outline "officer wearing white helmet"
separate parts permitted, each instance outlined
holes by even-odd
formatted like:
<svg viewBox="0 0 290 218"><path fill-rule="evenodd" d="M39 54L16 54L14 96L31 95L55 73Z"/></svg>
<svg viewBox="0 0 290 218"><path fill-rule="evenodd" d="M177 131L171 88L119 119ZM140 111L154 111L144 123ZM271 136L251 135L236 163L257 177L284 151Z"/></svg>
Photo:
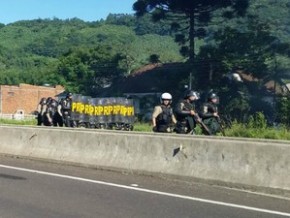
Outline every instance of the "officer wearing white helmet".
<svg viewBox="0 0 290 218"><path fill-rule="evenodd" d="M160 102L161 104L157 106L155 106L152 116L152 120L153 130L155 132L162 132L169 133L173 131L173 130L171 127L173 126L171 125L176 123L176 119L173 113L173 111L171 107L172 99L172 95L169 93L166 92L162 94L160 98Z"/></svg>

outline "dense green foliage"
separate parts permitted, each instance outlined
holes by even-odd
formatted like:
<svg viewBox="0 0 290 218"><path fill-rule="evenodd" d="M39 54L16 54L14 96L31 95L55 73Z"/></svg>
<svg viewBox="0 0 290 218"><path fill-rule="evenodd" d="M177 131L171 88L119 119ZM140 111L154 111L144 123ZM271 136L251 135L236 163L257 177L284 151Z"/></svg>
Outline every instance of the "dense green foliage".
<svg viewBox="0 0 290 218"><path fill-rule="evenodd" d="M288 112L290 108L288 99L280 97L272 90L266 90L264 84L269 81L274 81L274 87L290 81L290 7L289 0L234 0L230 1L178 0L163 1L159 0L136 0L134 7L137 16L122 14L111 14L104 20L93 22L85 22L77 18L65 20L55 19L39 19L27 21L20 21L6 25L0 24L0 84L13 84L26 83L39 85L46 84L57 84L64 85L67 90L85 95L95 96L100 88L106 87L119 81L141 67L149 63L162 63L181 62L185 66L174 70L181 74L180 78L174 78L179 84L166 90L174 94L189 82L189 73L192 73L192 87L204 94L213 89L219 94L221 103L219 107L224 114L229 114L232 118L241 122L247 122L251 115L260 112L264 114L269 123L281 123L289 127L290 119ZM251 76L252 80L240 83L227 79L227 75L237 71Z"/></svg>
<svg viewBox="0 0 290 218"><path fill-rule="evenodd" d="M0 27L0 84L13 84L26 83L39 85L46 84L60 84L73 91L87 94L91 94L98 87L109 84L116 76L125 76L129 74L134 70L150 62L151 55L155 55L159 57L158 61L165 62L171 62L182 61L182 57L178 51L178 46L168 34L158 35L158 24L154 30L154 23L150 27L155 31L145 32L140 26L143 22L137 21L135 17L131 15L119 15L119 20L127 20L120 23L113 19L114 15L109 15L107 21L87 22L77 19L66 20L52 19L40 19L29 21L21 21ZM133 20L134 24L130 24L128 20Z"/></svg>
<svg viewBox="0 0 290 218"><path fill-rule="evenodd" d="M265 117L262 113L256 113L255 115L251 116L250 116L249 120L245 123L239 123L235 121L232 125L231 128L226 129L225 134L226 132L226 136L235 137L259 138L268 139L289 140L290 140L290 133L286 127L284 126L274 127L270 127L267 125L267 121Z"/></svg>
<svg viewBox="0 0 290 218"><path fill-rule="evenodd" d="M167 20L171 21L172 30L178 31L175 38L178 43L182 46L180 51L184 56L189 57L190 62L194 61L195 53L195 38L204 38L207 34L205 29L210 21L214 12L221 9L224 9L223 17L231 18L234 16L240 16L244 14L248 6L248 0L234 0L230 1L220 0L213 1L195 0L170 0L166 1L160 0L138 0L134 3L133 7L138 17L143 16L146 14L151 13L154 21Z"/></svg>
<svg viewBox="0 0 290 218"><path fill-rule="evenodd" d="M267 121L265 117L262 113L256 113L248 119L248 121L244 123L239 123L236 121L233 122L231 126L224 129L225 136L228 137L237 137L254 138L267 139L286 140L290 140L290 133L287 128L283 126L277 127L270 127L267 125ZM147 123L136 123L134 126L134 131L147 132L152 132L152 126L151 126ZM198 135L202 135L202 132L199 125L196 129L196 134ZM222 133L218 133L218 136L222 136Z"/></svg>

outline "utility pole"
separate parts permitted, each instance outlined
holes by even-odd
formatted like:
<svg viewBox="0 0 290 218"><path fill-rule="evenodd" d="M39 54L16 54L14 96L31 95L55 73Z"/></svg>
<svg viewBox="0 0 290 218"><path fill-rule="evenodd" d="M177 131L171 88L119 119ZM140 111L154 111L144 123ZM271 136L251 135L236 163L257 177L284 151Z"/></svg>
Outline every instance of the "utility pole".
<svg viewBox="0 0 290 218"><path fill-rule="evenodd" d="M192 90L192 72L190 72L189 79L189 90Z"/></svg>

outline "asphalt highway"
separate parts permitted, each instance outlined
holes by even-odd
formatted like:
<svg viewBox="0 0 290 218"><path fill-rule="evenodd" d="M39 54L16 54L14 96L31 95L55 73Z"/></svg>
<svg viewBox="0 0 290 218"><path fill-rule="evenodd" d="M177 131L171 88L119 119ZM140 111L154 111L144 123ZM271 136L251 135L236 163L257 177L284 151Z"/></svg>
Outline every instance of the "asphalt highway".
<svg viewBox="0 0 290 218"><path fill-rule="evenodd" d="M0 218L32 218L47 217L72 218L76 217L125 218L138 217L151 218L155 217L174 218L180 217L201 218L273 218L290 217L290 198L286 196L279 196L233 189L185 180L170 179L162 176L147 176L129 172L117 172L58 164L12 157L0 156Z"/></svg>

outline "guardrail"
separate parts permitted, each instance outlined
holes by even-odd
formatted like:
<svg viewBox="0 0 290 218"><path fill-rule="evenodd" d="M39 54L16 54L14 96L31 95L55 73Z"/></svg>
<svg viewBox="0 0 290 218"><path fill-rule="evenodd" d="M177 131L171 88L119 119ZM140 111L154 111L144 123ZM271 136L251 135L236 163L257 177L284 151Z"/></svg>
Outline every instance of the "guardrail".
<svg viewBox="0 0 290 218"><path fill-rule="evenodd" d="M31 158L38 158L94 167L143 172L147 174L159 174L194 178L221 183L277 190L290 191L290 143L287 141L229 138L209 136L193 136L170 134L124 132L109 130L100 130L61 128L10 126L0 126L0 153Z"/></svg>

